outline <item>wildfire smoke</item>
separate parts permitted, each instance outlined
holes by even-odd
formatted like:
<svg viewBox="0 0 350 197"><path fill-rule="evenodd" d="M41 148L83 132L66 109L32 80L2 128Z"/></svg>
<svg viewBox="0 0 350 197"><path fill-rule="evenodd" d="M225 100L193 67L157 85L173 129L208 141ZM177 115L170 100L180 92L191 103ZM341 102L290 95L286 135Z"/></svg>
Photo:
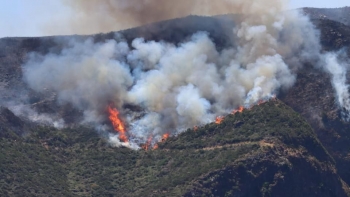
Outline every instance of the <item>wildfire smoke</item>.
<svg viewBox="0 0 350 197"><path fill-rule="evenodd" d="M186 35L180 43L146 40L142 38L136 38L129 43L118 35L113 39L97 42L91 38L82 41L74 39L60 43L65 48L59 52L45 54L33 53L28 56L28 60L23 66L23 75L30 88L38 92L43 92L46 88L57 93L59 103L69 103L84 112L84 123L88 122L100 126L108 118L112 123L114 130L118 132L118 137L113 135L109 138L112 144L129 143L138 149L140 144L146 144L147 149L164 138L164 130L173 136L195 126L199 126L212 122L218 117L216 121L220 123L224 114L238 113L262 100L273 98L280 89L286 90L292 86L296 79L295 73L307 61L315 62L333 75L333 85L337 92L339 104L350 110L349 98L342 67L333 55L324 56L319 43L319 34L308 18L298 11L283 12L287 2L278 0L263 1L227 0L233 13L241 14L228 39L233 45L224 49L212 40L209 32L198 32L192 35ZM101 8L113 9L120 4L115 2L124 2L127 9L144 8L158 1L110 1L101 2ZM74 6L94 9L100 1L79 1ZM109 106L107 118L105 112L110 101L114 102L116 108ZM123 120L128 123L128 135L119 113L123 114ZM126 106L137 106L139 110L126 109ZM175 1L167 1L166 6L173 4L178 5ZM112 17L115 12L107 12L108 17ZM156 10L163 10L159 6ZM148 5L143 7L143 3Z"/></svg>

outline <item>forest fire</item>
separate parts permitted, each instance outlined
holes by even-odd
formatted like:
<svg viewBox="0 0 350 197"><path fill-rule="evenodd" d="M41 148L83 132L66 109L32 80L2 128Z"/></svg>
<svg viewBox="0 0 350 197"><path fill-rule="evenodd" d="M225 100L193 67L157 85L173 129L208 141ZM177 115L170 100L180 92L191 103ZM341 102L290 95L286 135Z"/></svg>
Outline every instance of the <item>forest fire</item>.
<svg viewBox="0 0 350 197"><path fill-rule="evenodd" d="M159 145L157 143L153 145L153 148L152 146L152 142L153 138L154 137L150 136L145 144L141 146L142 148L143 149L147 151L151 149L154 150L158 149L159 147ZM169 133L164 133L166 134L163 134L161 139L160 142L164 142L168 139L170 135Z"/></svg>
<svg viewBox="0 0 350 197"><path fill-rule="evenodd" d="M162 142L166 141L169 137L171 135L168 133L164 134L163 135L161 141Z"/></svg>
<svg viewBox="0 0 350 197"><path fill-rule="evenodd" d="M109 119L111 122L115 131L117 131L119 134L119 139L123 142L128 142L128 138L126 134L126 131L125 126L121 119L119 117L119 111L117 109L110 106L108 106Z"/></svg>
<svg viewBox="0 0 350 197"><path fill-rule="evenodd" d="M231 114L233 114L233 115L237 113L242 113L244 109L243 105L242 107L241 105L239 108L232 111ZM221 124L223 121L225 117L223 116L219 116L215 119L215 123L217 124Z"/></svg>
<svg viewBox="0 0 350 197"><path fill-rule="evenodd" d="M224 117L222 116L220 116L216 118L215 123L217 124L221 124L224 119Z"/></svg>
<svg viewBox="0 0 350 197"><path fill-rule="evenodd" d="M251 106L246 108L243 106L239 106L238 109L233 110L231 113L233 115L235 115L237 113L241 113L246 109L252 109L250 108L254 106ZM215 123L217 124L221 124L224 119L224 116L219 116L215 119ZM257 106L258 104L258 106L268 102L270 100L259 100L256 104ZM276 100L276 95L273 95L271 98L271 100ZM194 130L196 131L198 128L199 127L195 127Z"/></svg>
<svg viewBox="0 0 350 197"><path fill-rule="evenodd" d="M242 113L244 111L244 107L242 106L241 106L237 109L233 110L231 114L233 114L233 115L237 113Z"/></svg>
<svg viewBox="0 0 350 197"><path fill-rule="evenodd" d="M144 145L140 146L143 147L141 148L147 151L149 150L152 144L151 145L153 138L151 135L147 140L147 141Z"/></svg>
<svg viewBox="0 0 350 197"><path fill-rule="evenodd" d="M153 146L153 150L155 150L159 148L158 144L156 144Z"/></svg>
<svg viewBox="0 0 350 197"><path fill-rule="evenodd" d="M144 145L140 146L143 147L141 148L147 151L151 148L152 144L153 137L151 135L147 140L147 141ZM155 145L152 149L156 149L158 148L158 146L155 148Z"/></svg>

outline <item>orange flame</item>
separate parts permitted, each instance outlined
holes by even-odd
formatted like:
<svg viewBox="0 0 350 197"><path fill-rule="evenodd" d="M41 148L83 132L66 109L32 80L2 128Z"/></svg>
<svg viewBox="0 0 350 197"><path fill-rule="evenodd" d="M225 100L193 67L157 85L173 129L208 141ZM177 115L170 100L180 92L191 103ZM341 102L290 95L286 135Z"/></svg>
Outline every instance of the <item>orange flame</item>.
<svg viewBox="0 0 350 197"><path fill-rule="evenodd" d="M145 144L141 146L144 150L148 151L151 145L153 137L151 136L150 136L147 141L146 144Z"/></svg>
<svg viewBox="0 0 350 197"><path fill-rule="evenodd" d="M115 131L119 132L119 139L124 142L128 142L128 139L126 134L126 130L124 124L119 117L119 111L117 109L113 108L110 106L108 106L109 119L111 122Z"/></svg>
<svg viewBox="0 0 350 197"><path fill-rule="evenodd" d="M233 110L231 114L233 114L233 115L237 113L242 113L244 111L244 107L242 106L241 105L238 109L234 110Z"/></svg>
<svg viewBox="0 0 350 197"><path fill-rule="evenodd" d="M216 118L215 123L217 124L221 124L224 119L224 117L222 116L220 116Z"/></svg>
<svg viewBox="0 0 350 197"><path fill-rule="evenodd" d="M153 138L154 137L150 136L145 144L141 146L141 148L147 151L150 150L151 147L153 151L154 150L155 150L159 148L159 145L157 143L153 145L153 148L152 146L152 142ZM164 142L165 141L169 138L170 134L168 133L165 134L164 135L163 133L162 138L160 142Z"/></svg>
<svg viewBox="0 0 350 197"><path fill-rule="evenodd" d="M162 142L166 141L169 137L170 134L168 133L164 134L163 135L161 141Z"/></svg>
<svg viewBox="0 0 350 197"><path fill-rule="evenodd" d="M194 131L196 131L198 130L198 126L194 126L193 130L194 128Z"/></svg>
<svg viewBox="0 0 350 197"><path fill-rule="evenodd" d="M158 144L155 144L153 148L153 150L155 150L159 148Z"/></svg>

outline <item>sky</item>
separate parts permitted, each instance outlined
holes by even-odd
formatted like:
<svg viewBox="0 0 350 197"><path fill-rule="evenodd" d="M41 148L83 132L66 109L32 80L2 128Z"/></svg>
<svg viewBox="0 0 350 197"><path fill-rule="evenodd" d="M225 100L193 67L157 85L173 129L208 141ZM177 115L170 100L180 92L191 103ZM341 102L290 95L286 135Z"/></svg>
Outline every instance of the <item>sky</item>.
<svg viewBox="0 0 350 197"><path fill-rule="evenodd" d="M0 0L0 37L24 37L43 36L48 35L49 31L45 30L44 26L49 23L55 24L58 20L69 17L70 10L62 4L61 0ZM290 9L305 7L330 8L339 7L350 6L350 0L332 0L334 1L326 0L290 0Z"/></svg>

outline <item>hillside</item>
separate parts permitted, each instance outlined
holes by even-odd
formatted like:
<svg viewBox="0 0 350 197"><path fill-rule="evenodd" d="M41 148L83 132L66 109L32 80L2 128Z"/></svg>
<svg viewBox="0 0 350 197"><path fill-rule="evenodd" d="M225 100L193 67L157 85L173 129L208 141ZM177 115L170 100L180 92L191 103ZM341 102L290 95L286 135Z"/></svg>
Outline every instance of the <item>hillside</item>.
<svg viewBox="0 0 350 197"><path fill-rule="evenodd" d="M151 151L135 151L124 148L115 149L111 147L92 130L87 128L79 128L59 130L47 127L31 127L25 138L16 135L15 128L9 125L17 125L12 114L3 109L1 115L1 134L8 134L1 139L0 165L1 169L0 180L1 184L0 193L11 196L78 196L150 196L256 196L348 196L348 187L337 174L333 159L323 147L316 137L311 127L296 113L280 101L272 101L255 107L240 114L227 116L220 125L213 123L202 127L195 131L191 129L184 133L159 144L159 149ZM4 130L3 124L9 129Z"/></svg>
<svg viewBox="0 0 350 197"><path fill-rule="evenodd" d="M349 132L350 126L349 122L343 121L341 118L341 109L338 109L335 103L335 97L332 86L329 82L329 76L325 73L318 69L315 69L312 64L308 64L303 69L298 72L298 78L297 82L289 91L279 97L284 101L284 102L303 116L314 129L319 139L336 161L336 163L339 173L348 184L350 183L350 170L348 167L350 164L349 149L350 151L350 134ZM348 50L348 54L350 55L350 49L345 47L350 45L350 27L343 24L326 19L324 19L313 21L321 31L321 42L325 51L336 51L344 48ZM348 73L346 78L350 78L349 73Z"/></svg>
<svg viewBox="0 0 350 197"><path fill-rule="evenodd" d="M92 37L96 43L116 37L116 32L89 36L70 36L35 38L0 38L0 101L5 104L20 103L48 116L57 115L67 123L68 128L60 129L34 123L29 119L17 116L10 110L5 107L0 107L0 196L199 196L349 196L350 174L350 123L341 119L341 109L337 108L333 89L327 74L314 66L312 62L307 63L298 71L296 84L289 90L278 95L278 99L256 106L249 110L233 115L228 115L220 125L212 123L196 129L190 129L159 144L159 149L148 151L135 151L125 148L115 148L110 146L105 138L94 129L87 126L78 126L83 114L68 104L59 105L55 92L35 93L22 80L22 64L27 60L29 52L48 53L59 53L72 37L82 41ZM235 23L230 19L240 16L228 16L207 17L193 16L161 22L118 32L129 44L136 37L143 37L147 40L163 40L173 43L177 43L197 31L207 31L219 49L233 45L230 41L230 34ZM349 8L333 9L324 9L304 8L305 13L311 16L312 22L321 32L321 43L324 51L336 51L348 47L350 43Z"/></svg>
<svg viewBox="0 0 350 197"><path fill-rule="evenodd" d="M345 25L350 26L350 7L345 7L341 8L303 8L303 10L306 14L310 16L311 19L325 19L339 22L344 24Z"/></svg>

